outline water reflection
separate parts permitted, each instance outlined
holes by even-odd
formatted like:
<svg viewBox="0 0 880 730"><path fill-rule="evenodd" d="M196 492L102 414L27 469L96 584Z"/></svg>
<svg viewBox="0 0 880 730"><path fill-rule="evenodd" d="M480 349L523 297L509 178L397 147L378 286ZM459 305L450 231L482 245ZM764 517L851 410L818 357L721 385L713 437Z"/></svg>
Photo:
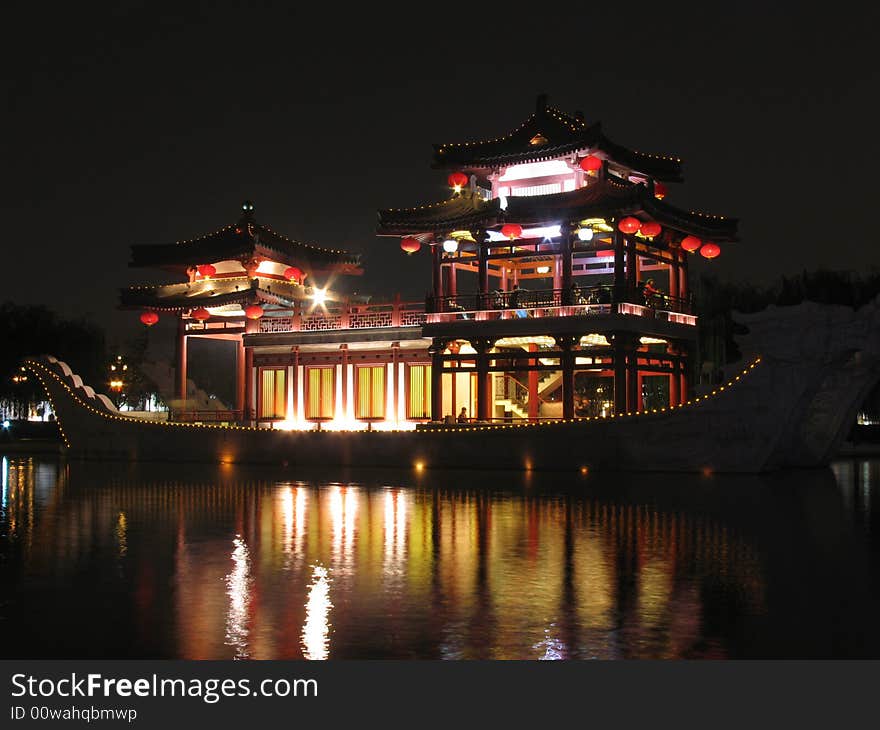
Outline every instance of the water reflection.
<svg viewBox="0 0 880 730"><path fill-rule="evenodd" d="M233 570L226 576L227 593L229 600L226 623L226 644L234 648L234 659L248 658L248 638L249 630L248 626L250 599L250 570L248 549L245 542L237 535L233 542L234 547L231 557L233 564Z"/></svg>
<svg viewBox="0 0 880 730"><path fill-rule="evenodd" d="M6 656L238 658L513 658L552 659L777 656L880 656L873 614L880 605L872 527L879 462L840 462L831 470L754 478L594 475L567 478L537 474L417 475L373 473L335 482L320 476L291 482L289 476L228 466L221 470L71 464L4 456L1 580L14 588L0 608Z"/></svg>
<svg viewBox="0 0 880 730"><path fill-rule="evenodd" d="M323 660L328 658L329 644L329 614L332 604L329 597L330 589L327 570L321 566L314 566L306 607L306 619L303 629L302 637L304 658L311 660Z"/></svg>

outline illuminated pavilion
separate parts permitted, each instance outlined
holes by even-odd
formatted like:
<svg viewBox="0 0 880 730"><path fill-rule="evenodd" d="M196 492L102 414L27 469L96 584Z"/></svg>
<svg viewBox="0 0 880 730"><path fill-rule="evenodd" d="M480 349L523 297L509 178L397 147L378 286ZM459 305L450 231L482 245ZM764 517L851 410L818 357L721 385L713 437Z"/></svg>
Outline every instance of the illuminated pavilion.
<svg viewBox="0 0 880 730"><path fill-rule="evenodd" d="M541 95L533 114L511 132L493 139L434 145L433 168L449 172L450 199L410 208L381 210L378 235L400 237L402 250L412 252L428 245L432 262L432 290L423 335L431 340L431 413L446 416L464 411L482 421L607 415L680 404L688 397L689 359L698 333L688 282L688 256L698 253L709 260L721 254L721 244L736 241L736 220L682 209L667 201L668 184L683 182L679 158L643 153L611 142L598 122L588 124L580 113L573 116L553 107Z"/></svg>
<svg viewBox="0 0 880 730"><path fill-rule="evenodd" d="M141 310L141 321L149 326L165 315L177 319L176 419L241 421L275 428L408 429L425 422L457 419L517 422L610 415L677 405L688 399L691 354L698 334L688 281L688 256L717 257L722 245L736 240L736 220L682 209L667 201L668 185L683 182L680 159L639 152L611 141L599 125L555 109L541 96L532 115L510 133L487 141L435 144L433 166L448 173L450 198L419 207L379 210L378 235L400 238L400 247L409 255L427 247L432 264L432 292L426 302L377 301L340 294L334 287L342 278L362 274L358 255L295 241L256 221L252 203L245 201L239 221L199 238L167 244L133 246L131 266L165 270L177 283L131 287L121 291L121 307ZM186 409L187 341L196 336L237 342L235 409L211 414Z"/></svg>
<svg viewBox="0 0 880 730"><path fill-rule="evenodd" d="M177 320L175 420L253 422L266 427L337 429L379 427L409 428L429 418L429 395L424 392L430 360L420 329L424 321L424 302L373 302L336 292L329 284L363 273L357 254L306 244L280 234L255 220L253 203L245 201L239 221L199 238L168 244L132 246L131 266L164 270L178 280L175 284L135 286L120 292L121 307L142 310L141 321L148 327L167 315ZM195 411L186 403L187 343L193 337L237 342L236 373L236 401L231 411Z"/></svg>

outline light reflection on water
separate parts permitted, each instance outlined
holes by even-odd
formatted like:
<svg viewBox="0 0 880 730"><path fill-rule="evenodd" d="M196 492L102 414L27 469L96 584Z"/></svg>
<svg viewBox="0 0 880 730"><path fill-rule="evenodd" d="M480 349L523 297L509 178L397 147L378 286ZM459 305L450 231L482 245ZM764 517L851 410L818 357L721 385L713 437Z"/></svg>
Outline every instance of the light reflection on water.
<svg viewBox="0 0 880 730"><path fill-rule="evenodd" d="M5 657L353 658L548 659L791 656L880 656L880 642L872 619L880 605L871 514L880 461L840 462L831 470L745 478L668 475L553 475L369 472L337 482L320 475L300 481L259 469L82 464L15 456L2 459L4 501L0 518L0 581L13 589L0 604Z"/></svg>

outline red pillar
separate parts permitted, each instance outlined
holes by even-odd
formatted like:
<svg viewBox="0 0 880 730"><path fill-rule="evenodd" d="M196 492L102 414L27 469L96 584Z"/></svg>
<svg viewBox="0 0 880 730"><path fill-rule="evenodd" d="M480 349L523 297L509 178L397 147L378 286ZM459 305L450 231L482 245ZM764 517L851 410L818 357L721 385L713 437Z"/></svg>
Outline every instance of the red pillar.
<svg viewBox="0 0 880 730"><path fill-rule="evenodd" d="M628 347L627 364L627 412L631 413L638 410L638 375L637 354L636 347L630 343Z"/></svg>
<svg viewBox="0 0 880 730"><path fill-rule="evenodd" d="M400 360L400 342L392 342L392 365L391 374L392 382L388 386L392 395L391 399L392 407L391 413L386 413L386 420L397 420L397 415L400 410L401 399L405 397L403 391L399 389L399 384L400 380L399 376Z"/></svg>
<svg viewBox="0 0 880 730"><path fill-rule="evenodd" d="M477 404L478 420L487 421L491 416L492 411L491 396L491 387L488 370L489 364L489 356L488 352L491 346L491 342L484 340L477 340L472 343L477 352L476 359L477 383Z"/></svg>
<svg viewBox="0 0 880 730"><path fill-rule="evenodd" d="M431 374L431 418L434 422L443 420L442 405L442 382L443 362L442 357L445 347L445 343L439 340L434 340L429 351L432 359Z"/></svg>
<svg viewBox="0 0 880 730"><path fill-rule="evenodd" d="M574 417L574 363L573 338L561 338L562 356L561 355L562 378L563 414L563 419L570 419Z"/></svg>
<svg viewBox="0 0 880 730"><path fill-rule="evenodd" d="M248 421L255 418L254 388L255 379L252 347L244 347L245 367L244 366L245 378L244 407L243 420ZM245 334L259 332L260 327L260 323L259 319L245 319Z"/></svg>
<svg viewBox="0 0 880 730"><path fill-rule="evenodd" d="M442 248L440 244L436 243L431 246L432 254L433 294L435 299L435 306L438 311L445 311L443 299L444 295L443 288L442 265Z"/></svg>
<svg viewBox="0 0 880 730"><path fill-rule="evenodd" d="M253 350L249 347L244 348L245 356L245 399L243 419L247 421L254 419L254 399Z"/></svg>
<svg viewBox="0 0 880 730"><path fill-rule="evenodd" d="M623 336L615 333L613 341L614 363L614 395L615 411L618 415L626 412L627 399L626 392L626 378L627 374L626 363L626 352L623 341Z"/></svg>
<svg viewBox="0 0 880 730"><path fill-rule="evenodd" d="M538 361L534 359L529 359L528 384L528 416L530 420L536 420L539 416L539 397L538 393L539 371L533 369ZM537 345L532 343L529 346L529 352L537 352Z"/></svg>
<svg viewBox="0 0 880 730"><path fill-rule="evenodd" d="M245 352L243 344L243 337L239 337L237 342L236 361L236 396L235 409L243 414L245 406L246 394L246 384L247 380L245 364Z"/></svg>
<svg viewBox="0 0 880 730"><path fill-rule="evenodd" d="M175 396L176 399L185 400L187 396L187 349L186 326L182 313L178 321L178 328L176 345Z"/></svg>
<svg viewBox="0 0 880 730"><path fill-rule="evenodd" d="M681 401L680 390L680 369L677 360L672 362L672 372L669 377L669 395L668 404L670 407L678 405Z"/></svg>
<svg viewBox="0 0 880 730"><path fill-rule="evenodd" d="M349 399L353 397L353 394L348 392L348 379L347 375L348 359L348 345L343 343L340 347L340 358L341 366L340 370L342 402L336 410L336 416L341 416L344 418L348 412L347 406Z"/></svg>

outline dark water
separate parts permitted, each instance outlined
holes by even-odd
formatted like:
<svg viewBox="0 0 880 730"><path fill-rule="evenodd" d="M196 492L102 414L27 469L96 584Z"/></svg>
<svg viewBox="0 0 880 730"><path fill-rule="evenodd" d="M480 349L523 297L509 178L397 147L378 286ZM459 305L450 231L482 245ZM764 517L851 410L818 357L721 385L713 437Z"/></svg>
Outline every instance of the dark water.
<svg viewBox="0 0 880 730"><path fill-rule="evenodd" d="M261 658L627 658L880 657L880 542L877 532L879 461L841 461L832 469L743 478L717 476L400 472L298 474L233 467L71 464L45 457L0 457L3 492L0 525L0 632L3 657Z"/></svg>

